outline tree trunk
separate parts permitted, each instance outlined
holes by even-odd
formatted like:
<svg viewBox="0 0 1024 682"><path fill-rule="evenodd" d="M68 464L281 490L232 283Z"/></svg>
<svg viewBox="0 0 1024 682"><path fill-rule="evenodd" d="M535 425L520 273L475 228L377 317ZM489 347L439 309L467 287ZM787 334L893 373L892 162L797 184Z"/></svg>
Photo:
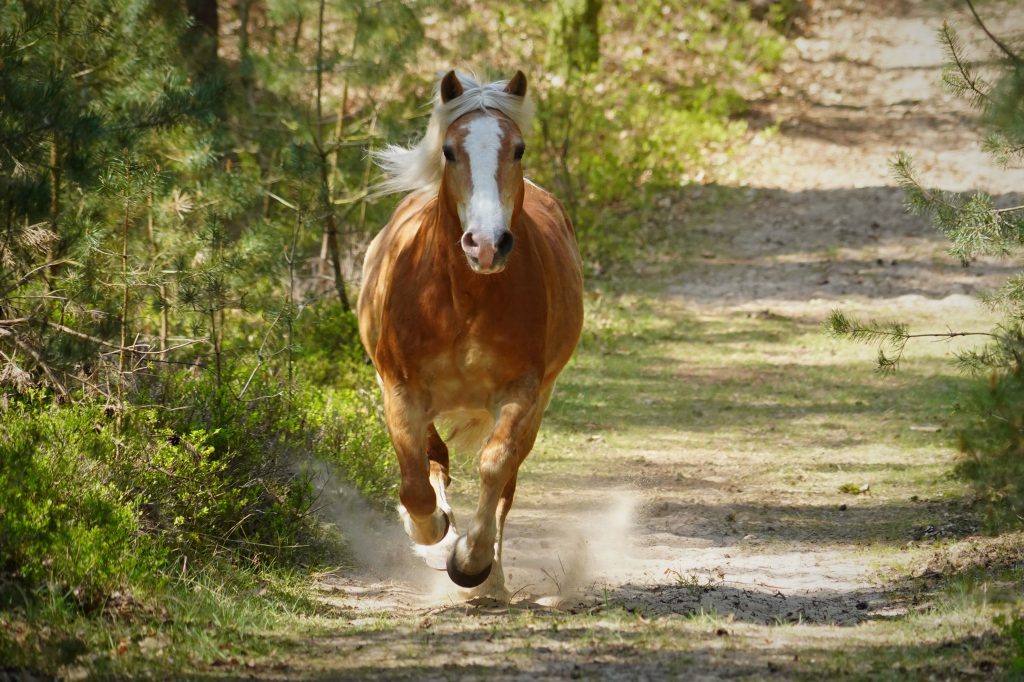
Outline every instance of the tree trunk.
<svg viewBox="0 0 1024 682"><path fill-rule="evenodd" d="M351 309L345 289L340 256L340 246L338 238L337 220L331 198L330 172L331 168L328 159L328 152L324 144L324 127L322 107L323 59L323 43L325 0L320 0L317 40L316 79L316 115L315 136L320 165L320 201L324 222L324 244L332 264L333 277L336 291L343 310L347 311Z"/></svg>
<svg viewBox="0 0 1024 682"><path fill-rule="evenodd" d="M196 70L198 75L206 77L216 72L219 66L218 51L219 18L216 0L186 0L186 10L194 22L187 36L187 42L193 57Z"/></svg>
<svg viewBox="0 0 1024 682"><path fill-rule="evenodd" d="M602 6L602 0L555 0L555 14L549 41L553 48L550 52L549 67L567 74L573 72L591 72L597 64L600 54L600 40L599 17Z"/></svg>

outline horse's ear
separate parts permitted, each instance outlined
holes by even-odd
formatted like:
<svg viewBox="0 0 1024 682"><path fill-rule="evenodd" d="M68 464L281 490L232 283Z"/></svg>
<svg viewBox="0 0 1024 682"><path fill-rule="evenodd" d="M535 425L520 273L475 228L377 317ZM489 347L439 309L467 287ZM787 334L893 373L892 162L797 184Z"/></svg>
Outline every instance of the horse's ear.
<svg viewBox="0 0 1024 682"><path fill-rule="evenodd" d="M519 69L505 87L505 92L517 96L521 97L525 96L527 89L527 80L525 74Z"/></svg>
<svg viewBox="0 0 1024 682"><path fill-rule="evenodd" d="M447 103L463 94L463 88L459 79L454 70L450 70L443 78L440 85L440 92L442 103Z"/></svg>

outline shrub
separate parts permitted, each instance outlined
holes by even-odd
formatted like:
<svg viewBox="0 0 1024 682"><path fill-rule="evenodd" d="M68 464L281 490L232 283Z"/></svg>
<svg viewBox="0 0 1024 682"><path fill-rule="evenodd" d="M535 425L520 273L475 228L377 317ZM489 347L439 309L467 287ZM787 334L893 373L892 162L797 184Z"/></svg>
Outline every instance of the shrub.
<svg viewBox="0 0 1024 682"><path fill-rule="evenodd" d="M316 429L315 453L320 459L337 465L348 481L366 496L377 503L392 504L397 500L398 475L397 463L388 434L375 385L373 389L361 388L335 390L309 402L310 426Z"/></svg>
<svg viewBox="0 0 1024 682"><path fill-rule="evenodd" d="M995 347L1001 351L1011 351L1012 365L992 368L986 380L978 383L973 390L959 398L955 413L955 424L961 456L957 469L966 479L973 482L990 524L999 525L1021 521L1024 513L1024 363L1024 337L1019 329L1013 333L1004 331Z"/></svg>
<svg viewBox="0 0 1024 682"><path fill-rule="evenodd" d="M158 555L153 544L142 534L137 500L117 486L112 470L104 463L112 458L115 442L103 434L103 424L109 421L98 408L51 408L42 410L20 407L4 413L5 437L0 444L0 571L31 586L46 586L61 592L72 592L79 600L92 601L105 590L132 577L139 568L150 568Z"/></svg>
<svg viewBox="0 0 1024 682"><path fill-rule="evenodd" d="M240 400L211 377L179 373L163 375L135 399L151 406L129 409L122 414L92 403L44 408L24 402L8 407L1 415L10 435L0 447L0 570L32 589L51 585L93 595L139 577L138 570L152 574L221 560L247 566L295 564L323 548L318 525L310 513L316 491L297 463L312 451L316 433L303 405L295 403L295 394L268 382L256 381L252 400Z"/></svg>

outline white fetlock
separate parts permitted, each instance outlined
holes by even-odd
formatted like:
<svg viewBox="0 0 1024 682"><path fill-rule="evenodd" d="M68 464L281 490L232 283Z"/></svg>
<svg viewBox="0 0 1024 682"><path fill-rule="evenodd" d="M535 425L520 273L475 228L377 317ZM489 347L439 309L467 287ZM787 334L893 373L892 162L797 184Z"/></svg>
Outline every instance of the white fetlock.
<svg viewBox="0 0 1024 682"><path fill-rule="evenodd" d="M422 522L417 521L406 509L401 503L398 508L406 532L412 541L418 545L434 545L443 540L447 534L446 529L451 530L447 514L438 506L432 515Z"/></svg>
<svg viewBox="0 0 1024 682"><path fill-rule="evenodd" d="M446 487L440 474L431 474L429 478L429 482L435 492L437 505L443 512L447 514L452 524L454 524L454 516L452 508L449 503L446 496Z"/></svg>
<svg viewBox="0 0 1024 682"><path fill-rule="evenodd" d="M446 515L449 523L448 530L444 538L439 542L433 545L417 544L413 546L414 553L425 561L428 567L437 570L446 570L447 560L459 536L453 511L447 499L445 486L440 475L432 474L429 479L430 485L435 489L437 508Z"/></svg>

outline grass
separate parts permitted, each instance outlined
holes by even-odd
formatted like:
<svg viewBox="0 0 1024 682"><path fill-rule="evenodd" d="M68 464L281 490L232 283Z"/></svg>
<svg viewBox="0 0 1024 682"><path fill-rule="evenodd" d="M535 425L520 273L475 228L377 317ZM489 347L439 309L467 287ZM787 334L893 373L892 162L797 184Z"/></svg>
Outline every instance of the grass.
<svg viewBox="0 0 1024 682"><path fill-rule="evenodd" d="M716 452L722 466L735 462L749 469L743 477L749 484L772 486L786 482L789 494L818 496L848 483L872 485L864 499L881 502L911 492L921 498L941 498L956 494L959 486L947 476L951 454L936 457L936 446L945 442L941 429L955 396L969 381L952 372L943 348L925 348L893 379L871 373L870 350L830 340L821 333L817 320L786 318L775 314L769 319L737 313L700 317L671 298L626 293L593 299L588 309L588 327L576 359L561 381L546 422L539 451L555 450L600 436L591 449L612 456L636 448ZM749 461L751 452L771 453L763 466ZM676 470L686 475L685 461Z"/></svg>
<svg viewBox="0 0 1024 682"><path fill-rule="evenodd" d="M393 628L347 634L343 639L327 633L311 639L303 654L308 673L372 679L409 679L440 672L454 678L464 675L510 672L590 678L627 679L630 674L660 677L728 670L732 678L758 679L775 674L794 679L819 679L823 672L847 679L899 679L974 674L983 677L996 671L1006 649L992 622L1000 607L971 605L967 609L960 598L951 598L927 613L850 628L794 624L762 626L733 621L710 612L649 617L609 603L592 613L571 614L555 611L514 610L496 615L468 615L460 607L433 614L428 628L396 620ZM380 653L400 643L412 655L380 657Z"/></svg>
<svg viewBox="0 0 1024 682"><path fill-rule="evenodd" d="M26 600L22 604L0 611L0 629L4 634L2 657L7 666L72 678L86 675L100 678L124 676L160 679L202 670L277 666L281 661L282 648L266 637L266 633L284 629L298 636L325 631L339 614L313 599L303 576L281 572L218 574L206 572L196 577L160 586L140 596L114 592L99 614L85 614L57 593Z"/></svg>

